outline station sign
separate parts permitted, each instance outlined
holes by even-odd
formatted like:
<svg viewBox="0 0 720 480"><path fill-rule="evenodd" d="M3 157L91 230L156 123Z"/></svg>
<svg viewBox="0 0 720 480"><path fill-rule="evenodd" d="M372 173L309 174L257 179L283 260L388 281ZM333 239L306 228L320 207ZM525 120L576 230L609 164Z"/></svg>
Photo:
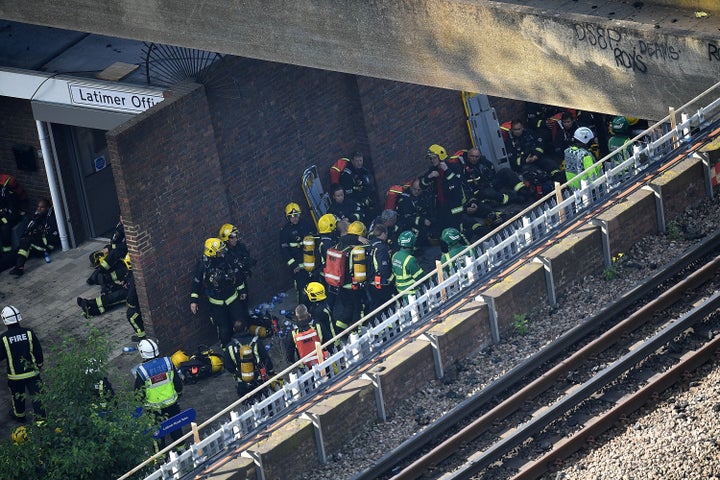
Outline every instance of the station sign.
<svg viewBox="0 0 720 480"><path fill-rule="evenodd" d="M162 93L130 88L101 86L84 83L70 82L68 86L70 94L71 104L80 106L127 113L140 113L161 102L164 98Z"/></svg>

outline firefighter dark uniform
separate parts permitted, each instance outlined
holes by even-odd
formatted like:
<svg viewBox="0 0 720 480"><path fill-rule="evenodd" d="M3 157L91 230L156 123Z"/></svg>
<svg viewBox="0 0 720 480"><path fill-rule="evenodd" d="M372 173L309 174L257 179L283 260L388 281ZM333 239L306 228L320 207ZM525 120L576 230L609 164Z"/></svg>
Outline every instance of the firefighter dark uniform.
<svg viewBox="0 0 720 480"><path fill-rule="evenodd" d="M271 359L258 337L245 334L241 334L232 339L228 346L224 349L224 366L233 377L236 383L237 394L241 397L249 393L271 377L275 375L273 364Z"/></svg>
<svg viewBox="0 0 720 480"><path fill-rule="evenodd" d="M372 174L364 165L364 156L359 152L354 154L352 159L344 168L340 176L340 184L342 185L346 199L351 199L355 201L362 212L360 220L366 223L372 219L377 209L376 204L377 194Z"/></svg>
<svg viewBox="0 0 720 480"><path fill-rule="evenodd" d="M16 265L9 273L18 276L23 275L25 262L31 253L35 252L40 254L45 253L49 253L61 245L53 207L47 199L41 199L38 203L38 207L32 219L25 229L20 239L18 251L16 257Z"/></svg>
<svg viewBox="0 0 720 480"><path fill-rule="evenodd" d="M190 299L190 307L193 314L197 313L199 300L201 292L205 292L208 298L210 319L217 331L220 343L223 348L228 345L232 337L235 322L244 323L244 329L250 327L247 323L248 313L241 303L237 302L239 295L233 267L224 257L226 246L219 238L210 238L205 241L204 253L196 268L192 283Z"/></svg>
<svg viewBox="0 0 720 480"><path fill-rule="evenodd" d="M560 167L549 155L545 155L545 151L543 147L543 139L534 134L531 129L525 129L522 122L516 120L512 122L512 129L505 143L506 150L508 155L510 166L517 174L525 176L528 170L538 170L544 172L547 177L559 181L563 182L563 173Z"/></svg>
<svg viewBox="0 0 720 480"><path fill-rule="evenodd" d="M356 272L360 270L367 276L367 246L360 241L360 237L366 234L364 225L358 221L350 224L347 234L341 236L336 248L347 254L346 274L343 285L339 290L339 295L333 312L335 321L335 333L340 333L359 320L363 315L366 299L366 292L365 285L367 278L359 278ZM354 258L353 251L356 247L362 251L362 265Z"/></svg>
<svg viewBox="0 0 720 480"><path fill-rule="evenodd" d="M397 225L400 231L404 231L409 230L413 232L418 240L418 247L424 247L428 241L428 236L439 237L439 231L436 232L435 219L433 209L433 204L431 196L428 192L423 189L418 179L412 182L410 189L410 194L401 196L397 204L398 218Z"/></svg>
<svg viewBox="0 0 720 480"><path fill-rule="evenodd" d="M0 336L0 361L7 360L7 369L8 385L11 395L12 403L11 418L24 423L26 419L25 404L25 391L31 396L34 413L37 421L45 417L45 412L39 401L34 396L39 393L41 385L40 370L44 362L42 347L37 337L32 330L21 326L22 317L18 309L13 306L5 306L0 314L8 330Z"/></svg>
<svg viewBox="0 0 720 480"><path fill-rule="evenodd" d="M305 293L309 300L308 310L313 320L320 329L320 337L326 341L336 336L333 319L332 310L327 300L326 287L319 282L310 282L306 288ZM333 346L331 346L330 351L334 352Z"/></svg>
<svg viewBox="0 0 720 480"><path fill-rule="evenodd" d="M104 249L93 253L93 256L97 263L93 263L96 267L91 275L86 282L90 285L100 285L102 281L102 277L115 269L117 265L127 254L127 247L124 226L121 219L116 225L110 243L106 245Z"/></svg>
<svg viewBox="0 0 720 480"><path fill-rule="evenodd" d="M76 298L77 303L83 311L83 315L87 318L100 315L106 312L108 309L126 302L129 290L127 281L131 273L128 267L129 263L129 256L127 261L121 260L115 263L111 271L97 270L102 273L96 277L101 287L101 295L92 299L85 299L81 297Z"/></svg>
<svg viewBox="0 0 720 480"><path fill-rule="evenodd" d="M396 291L405 295L414 295L416 291L410 288L413 284L423 276L424 272L411 252L415 243L415 235L409 231L405 231L399 235L398 243L401 249L392 256L392 267L395 278Z"/></svg>
<svg viewBox="0 0 720 480"><path fill-rule="evenodd" d="M431 160L432 165L420 180L421 184L426 188L434 186L435 191L437 212L441 227L458 227L461 222L467 197L461 168L459 164L445 162L448 156L445 150L442 146L434 144L429 147L426 157Z"/></svg>
<svg viewBox="0 0 720 480"><path fill-rule="evenodd" d="M317 250L316 262L317 280L324 285L328 306L332 309L338 294L338 288L327 285L324 276L324 270L327 259L327 252L329 248L334 248L339 239L336 232L337 220L335 216L331 214L324 214L318 221L318 231L319 237L316 244L316 252ZM311 298L308 299L312 302Z"/></svg>
<svg viewBox="0 0 720 480"><path fill-rule="evenodd" d="M135 286L133 271L129 271L126 280L127 287L126 308L126 317L133 330L135 333L132 338L132 340L137 341L146 337L146 333L144 328L144 324L139 304L137 293Z"/></svg>
<svg viewBox="0 0 720 480"><path fill-rule="evenodd" d="M374 310L389 301L395 293L394 274L392 269L390 252L387 237L387 228L383 225L377 225L374 230L375 235L371 241L370 250L370 280L368 283L368 288L371 301L368 311ZM377 236L379 232L381 236Z"/></svg>
<svg viewBox="0 0 720 480"><path fill-rule="evenodd" d="M154 415L157 422L159 423L182 412L177 401L183 390L183 384L179 374L169 357L160 357L157 343L149 339L143 339L137 345L144 362L137 366L135 373L134 389L139 393L140 399L148 411ZM174 442L182 437L182 429L177 429L169 433ZM164 448L165 443L163 437L158 440L158 449Z"/></svg>
<svg viewBox="0 0 720 480"><path fill-rule="evenodd" d="M4 254L12 252L12 228L19 222L21 215L21 202L24 191L11 175L5 174L0 174L0 240L2 244L2 253Z"/></svg>
<svg viewBox="0 0 720 480"><path fill-rule="evenodd" d="M236 281L236 287L238 294L238 299L236 300L242 307L243 322L248 326L250 321L249 312L249 295L248 280L252 274L251 269L256 263L245 244L239 241L239 231L233 224L225 224L220 228L219 237L226 245L225 260L232 266Z"/></svg>
<svg viewBox="0 0 720 480"><path fill-rule="evenodd" d="M301 212L299 205L293 202L288 204L285 208L287 223L281 230L279 236L282 255L291 273L296 291L298 296L297 303L306 303L306 299L303 292L308 282L311 281L311 274L305 270L303 262L303 240L305 236L314 235L314 228L310 223L300 216Z"/></svg>

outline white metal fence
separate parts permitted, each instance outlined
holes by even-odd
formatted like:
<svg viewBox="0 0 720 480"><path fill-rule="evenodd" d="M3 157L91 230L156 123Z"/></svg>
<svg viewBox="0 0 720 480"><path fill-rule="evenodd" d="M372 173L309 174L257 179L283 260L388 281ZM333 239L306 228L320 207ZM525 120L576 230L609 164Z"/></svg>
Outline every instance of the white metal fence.
<svg viewBox="0 0 720 480"><path fill-rule="evenodd" d="M171 451L172 445L158 454L168 453L169 460L144 479L149 480L182 478L281 417L288 411L322 390L355 367L368 361L391 342L430 319L446 304L460 295L478 287L490 275L535 244L544 240L565 223L608 199L645 170L658 167L671 156L683 155L683 150L708 135L720 126L720 82L631 141L634 153L630 158L614 166L605 165L615 152L598 161L605 166L605 173L592 181L582 181L581 188L573 191L559 186L556 190L523 211L468 248L451 262L462 266L450 266L450 274L440 282L436 270L429 273L416 283L417 296L398 296L369 314L341 335L343 346L321 363L307 371L300 361L278 374L285 379L283 387L249 407L243 407L251 396L268 387L269 382L237 401L184 437L205 435L180 454ZM216 430L208 433L203 430L227 414L230 419ZM121 478L127 478L151 462L153 457ZM704 107L696 106L700 101L709 98L716 99Z"/></svg>

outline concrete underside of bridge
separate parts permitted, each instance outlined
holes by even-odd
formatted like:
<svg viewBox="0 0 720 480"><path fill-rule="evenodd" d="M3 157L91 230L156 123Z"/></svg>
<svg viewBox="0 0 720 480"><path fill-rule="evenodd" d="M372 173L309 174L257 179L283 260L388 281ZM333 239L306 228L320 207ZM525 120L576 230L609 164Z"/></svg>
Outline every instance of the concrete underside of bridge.
<svg viewBox="0 0 720 480"><path fill-rule="evenodd" d="M0 17L16 21L206 50L227 54L431 86L652 119L664 118L670 106L677 107L720 80L720 11L715 0L676 1L662 0L638 2L606 0L602 2L582 0L489 1L475 0L309 0L297 2L257 1L118 0L111 2L72 0L61 2L0 0Z"/></svg>

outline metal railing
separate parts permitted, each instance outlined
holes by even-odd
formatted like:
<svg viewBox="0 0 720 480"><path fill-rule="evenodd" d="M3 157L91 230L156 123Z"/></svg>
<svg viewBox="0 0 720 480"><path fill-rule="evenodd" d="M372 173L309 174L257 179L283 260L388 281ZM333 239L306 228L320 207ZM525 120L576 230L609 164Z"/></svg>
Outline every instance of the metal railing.
<svg viewBox="0 0 720 480"><path fill-rule="evenodd" d="M453 258L444 266L448 273L439 277L437 269L429 272L412 287L419 294L410 296L398 295L363 318L356 324L325 344L325 348L342 340L342 347L322 362L308 370L300 360L257 389L237 401L121 478L125 479L139 471L160 455L167 453L169 460L144 480L180 479L240 444L296 407L373 357L410 331L425 323L444 307L483 284L494 273L574 219L608 200L640 175L660 166L669 159L687 152L714 132L720 124L720 82L660 121L619 149L604 157L584 172L591 172L596 165L604 165L605 172L596 179L581 181L580 189L572 190L565 184L557 186L554 192L537 201ZM248 407L244 404L268 387L273 380L281 377L286 380L282 388ZM199 432L227 414L230 420L200 440ZM611 158L629 146L633 147L634 154L622 162L610 165ZM189 449L179 455L170 449L192 435L196 439ZM716 99L703 108L696 106L704 97ZM494 341L499 341L499 332L493 331Z"/></svg>

